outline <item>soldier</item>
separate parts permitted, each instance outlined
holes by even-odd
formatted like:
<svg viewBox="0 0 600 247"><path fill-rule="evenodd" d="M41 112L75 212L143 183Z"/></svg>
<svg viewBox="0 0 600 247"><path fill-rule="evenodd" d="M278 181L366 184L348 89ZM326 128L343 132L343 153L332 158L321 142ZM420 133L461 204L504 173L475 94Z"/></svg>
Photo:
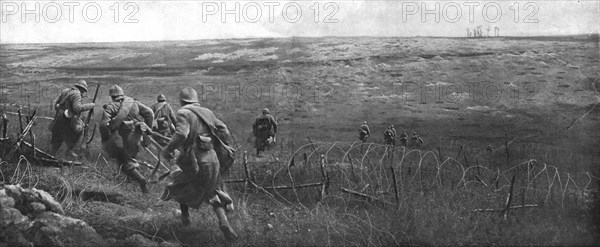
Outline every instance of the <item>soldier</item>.
<svg viewBox="0 0 600 247"><path fill-rule="evenodd" d="M160 198L164 200L175 199L180 205L183 225L189 225L189 207L198 208L204 203L210 203L219 221L220 229L229 240L238 237L227 220L226 211L233 211L232 200L226 192L222 190L222 176L233 163L233 151L226 143L232 139L226 125L214 115L212 111L199 105L196 91L189 86L181 90L179 96L181 107L177 112L176 130L170 142L161 154L167 160L174 158L173 152L177 149L181 151L176 161L180 172L171 174L172 182L168 184ZM227 155L223 156L224 151Z"/></svg>
<svg viewBox="0 0 600 247"><path fill-rule="evenodd" d="M253 127L253 134L255 137L255 141L256 153L257 157L260 157L260 152L264 151L266 146L270 145L271 143L275 142L275 133L276 135L278 125L274 117L270 113L269 108L264 108L262 111L262 115L256 118Z"/></svg>
<svg viewBox="0 0 600 247"><path fill-rule="evenodd" d="M359 138L362 142L366 142L370 135L370 130L368 124L367 126L367 121L364 121L360 127L359 128Z"/></svg>
<svg viewBox="0 0 600 247"><path fill-rule="evenodd" d="M408 138L408 136L405 130L403 128L403 131L400 136L400 140L403 146L407 146Z"/></svg>
<svg viewBox="0 0 600 247"><path fill-rule="evenodd" d="M395 139L394 132L392 130L391 124L390 126L388 126L384 132L384 136L385 144L388 145L395 145Z"/></svg>
<svg viewBox="0 0 600 247"><path fill-rule="evenodd" d="M391 133L392 131L393 139L393 143L394 147L396 145L397 135L396 129L395 129L393 124L391 124L390 127Z"/></svg>
<svg viewBox="0 0 600 247"><path fill-rule="evenodd" d="M413 132L412 140L415 145L420 147L421 146L425 143L424 142L422 138L415 132Z"/></svg>
<svg viewBox="0 0 600 247"><path fill-rule="evenodd" d="M112 157L116 159L121 171L130 178L139 182L142 193L148 193L147 181L143 175L137 170L139 165L135 159L140 149L140 142L143 138L142 146L147 146L146 138L150 138L145 133L149 132L153 119L153 113L151 109L134 99L130 97L125 96L122 88L114 84L109 90L109 94L112 98L112 102L104 106L104 111L99 128L102 140L103 149Z"/></svg>
<svg viewBox="0 0 600 247"><path fill-rule="evenodd" d="M174 124L176 120L174 112L170 105L166 101L165 95L161 94L157 96L157 102L150 107L154 114L154 121L152 126L152 130L164 136L170 137L175 130ZM157 138L156 140L160 145L165 146L168 142L161 138Z"/></svg>
<svg viewBox="0 0 600 247"><path fill-rule="evenodd" d="M51 152L54 156L58 151L64 141L67 147L67 154L74 158L78 158L79 156L73 152L73 151L83 132L84 124L80 117L83 112L93 109L96 104L92 103L82 104L82 94L88 91L86 80L79 80L70 88L63 90L59 97L54 102L55 116L49 127L52 134L50 142L52 147Z"/></svg>

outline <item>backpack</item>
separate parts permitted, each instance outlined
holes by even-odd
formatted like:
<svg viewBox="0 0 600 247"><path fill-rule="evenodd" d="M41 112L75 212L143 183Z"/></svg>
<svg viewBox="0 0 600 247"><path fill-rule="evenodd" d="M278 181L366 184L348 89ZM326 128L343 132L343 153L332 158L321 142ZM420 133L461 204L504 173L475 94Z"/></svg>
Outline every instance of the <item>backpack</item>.
<svg viewBox="0 0 600 247"><path fill-rule="evenodd" d="M359 131L359 135L365 136L368 135L367 129L366 129L364 125L362 126L360 126Z"/></svg>
<svg viewBox="0 0 600 247"><path fill-rule="evenodd" d="M167 117L166 117L162 114L159 116L157 113L161 112L162 109L167 106L167 103L163 103L154 113L153 127L154 125L159 130L168 129L170 124L167 120Z"/></svg>
<svg viewBox="0 0 600 247"><path fill-rule="evenodd" d="M272 125L270 120L269 117L265 116L263 116L257 119L256 120L256 124L259 131L269 131L272 129Z"/></svg>
<svg viewBox="0 0 600 247"><path fill-rule="evenodd" d="M389 140L395 139L393 137L393 133L392 131L388 129L388 130L385 131L385 138Z"/></svg>
<svg viewBox="0 0 600 247"><path fill-rule="evenodd" d="M214 149L217 155L218 160L220 165L220 173L223 174L233 165L235 158L235 149L230 146L227 142L231 137L227 129L222 129L217 127L212 119L217 117L211 112L207 109L199 107L192 107L184 106L183 108L190 110L192 112L204 123L210 128L212 136L214 137L213 142Z"/></svg>
<svg viewBox="0 0 600 247"><path fill-rule="evenodd" d="M124 121L125 119L128 115L135 101L134 99L129 97L125 97L117 114L109 123L110 130L113 131L117 130L121 125Z"/></svg>

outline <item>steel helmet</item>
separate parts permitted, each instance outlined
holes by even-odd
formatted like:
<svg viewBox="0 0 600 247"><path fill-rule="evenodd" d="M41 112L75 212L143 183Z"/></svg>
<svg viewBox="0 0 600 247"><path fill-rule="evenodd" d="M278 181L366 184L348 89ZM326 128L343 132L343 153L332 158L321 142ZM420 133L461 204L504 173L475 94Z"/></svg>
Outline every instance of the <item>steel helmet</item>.
<svg viewBox="0 0 600 247"><path fill-rule="evenodd" d="M198 98L196 90L188 86L188 87L183 88L180 92L179 96L179 100L188 103L198 103Z"/></svg>
<svg viewBox="0 0 600 247"><path fill-rule="evenodd" d="M85 92L89 91L88 90L87 86L87 82L84 80L79 80L73 85L79 88Z"/></svg>
<svg viewBox="0 0 600 247"><path fill-rule="evenodd" d="M166 101L166 99L165 95L161 94L160 93L157 97L157 101L160 102Z"/></svg>
<svg viewBox="0 0 600 247"><path fill-rule="evenodd" d="M117 97L118 100L124 96L124 92L122 88L121 87L117 85L113 85L109 90L109 95L114 98Z"/></svg>
<svg viewBox="0 0 600 247"><path fill-rule="evenodd" d="M270 114L270 112L268 108L264 108L263 110L262 108L262 113L264 114L267 113L265 114Z"/></svg>

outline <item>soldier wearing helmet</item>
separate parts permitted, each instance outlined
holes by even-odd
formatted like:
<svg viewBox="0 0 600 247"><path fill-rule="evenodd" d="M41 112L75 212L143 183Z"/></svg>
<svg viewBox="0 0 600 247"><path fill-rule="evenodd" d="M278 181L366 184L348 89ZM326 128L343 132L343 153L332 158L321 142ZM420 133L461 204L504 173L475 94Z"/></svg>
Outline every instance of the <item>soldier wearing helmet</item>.
<svg viewBox="0 0 600 247"><path fill-rule="evenodd" d="M52 134L50 142L52 147L51 152L52 154L56 154L64 141L67 147L67 155L77 159L78 155L74 153L74 149L81 136L83 133L84 124L80 117L83 112L93 109L96 104L92 103L82 104L82 95L88 91L86 80L79 80L71 87L63 90L59 96L54 100L55 116L49 127Z"/></svg>
<svg viewBox="0 0 600 247"><path fill-rule="evenodd" d="M198 208L205 203L211 204L219 222L220 229L229 240L238 237L226 218L226 211L233 210L231 197L222 189L222 177L233 162L233 150L227 144L231 137L226 125L214 115L212 111L199 105L196 91L189 86L181 90L179 97L181 106L176 113L176 130L170 142L161 154L165 159L170 160L174 158L174 151L179 149L180 153L176 161L180 172L171 174L171 180L160 197L163 201L173 199L180 204L183 225L190 225L189 212L189 207Z"/></svg>
<svg viewBox="0 0 600 247"><path fill-rule="evenodd" d="M403 129L403 130L400 136L400 140L403 147L404 146L406 147L408 143L408 136L406 132L407 131Z"/></svg>
<svg viewBox="0 0 600 247"><path fill-rule="evenodd" d="M260 157L260 152L264 151L266 147L270 145L275 142L275 136L277 132L277 122L270 112L268 108L264 108L262 111L262 115L256 118L253 125L253 134L255 138L255 143L256 153L257 157Z"/></svg>
<svg viewBox="0 0 600 247"><path fill-rule="evenodd" d="M154 119L152 127L152 130L164 136L170 136L175 130L174 126L176 119L174 112L170 105L166 101L165 95L161 94L157 96L157 103L150 106L154 114ZM156 141L163 146L168 143L163 139L157 138Z"/></svg>
<svg viewBox="0 0 600 247"><path fill-rule="evenodd" d="M395 134L395 130L392 125L389 125L385 131L384 132L384 136L385 144L395 146L395 138L396 138Z"/></svg>
<svg viewBox="0 0 600 247"><path fill-rule="evenodd" d="M367 121L364 121L359 128L359 138L362 142L366 142L370 136L370 129L368 125L367 126Z"/></svg>
<svg viewBox="0 0 600 247"><path fill-rule="evenodd" d="M138 170L139 165L135 159L139 150L140 141L142 146L147 146L146 135L151 129L147 126L152 126L153 117L153 113L151 109L134 99L125 95L122 88L117 85L113 85L109 90L112 102L104 106L104 111L99 128L102 140L103 149L112 157L116 159L121 171L134 180L139 181L142 193L148 193L147 182L143 175L140 174Z"/></svg>

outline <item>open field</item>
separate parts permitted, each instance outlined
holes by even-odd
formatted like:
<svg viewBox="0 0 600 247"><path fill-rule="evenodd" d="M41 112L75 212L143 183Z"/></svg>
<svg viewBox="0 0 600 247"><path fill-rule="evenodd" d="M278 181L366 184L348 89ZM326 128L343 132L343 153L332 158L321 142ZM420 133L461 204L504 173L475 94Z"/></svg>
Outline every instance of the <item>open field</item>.
<svg viewBox="0 0 600 247"><path fill-rule="evenodd" d="M137 187L124 183L113 162L102 159L98 137L84 167L57 169L31 168L39 175L36 184L60 197L69 214L85 220L105 237L123 238L128 234L143 232L150 238L173 240L193 246L214 245L256 246L295 245L309 246L372 245L598 245L597 203L600 151L600 135L597 129L600 122L600 48L597 36L468 39L456 38L350 38L340 37L316 38L214 40L174 42L14 45L1 45L0 50L0 102L6 111L13 112L20 106L38 109L38 115L52 117L50 103L62 89L79 79L87 80L91 88L101 82L100 106L109 102L108 89L112 84L121 84L127 93L149 106L163 92L175 107L178 89L190 85L201 94L201 103L211 109L227 123L235 136L240 151L248 151L251 178L261 186L290 185L286 169L292 159L295 165L288 170L297 184L321 182L320 155L325 155L325 167L330 176L329 196L320 199L318 188L270 191L274 198L256 190L245 191L241 184L230 185L238 209L231 219L241 238L233 243L224 241L209 209L192 212L192 227L182 227L174 215L175 203L156 201L162 185L154 184L151 194L140 196ZM425 141L424 147L396 147L393 160L385 155L386 147L378 144L364 146L356 145L358 125L367 120L373 133L371 141L382 144L384 127L393 123L398 131L405 129L410 136L415 130ZM252 150L251 123L262 107L268 107L279 122L278 144L269 151L269 158L255 158ZM499 213L467 212L471 210L501 208L505 203L513 174L516 178L514 205L538 204L532 208L512 210L506 218ZM64 191L107 190L123 194L124 198L115 204L71 196ZM20 171L3 162L3 181L31 183L22 163ZM41 118L34 128L38 147L48 151L47 120ZM341 188L359 191L384 202L370 201L341 192ZM231 173L231 179L243 178L240 152L240 161ZM11 129L19 129L15 116L9 115ZM399 181L393 183L389 166L393 166ZM395 199L394 184L398 186L400 197ZM100 118L98 105L94 119ZM151 163L151 157L141 157Z"/></svg>

